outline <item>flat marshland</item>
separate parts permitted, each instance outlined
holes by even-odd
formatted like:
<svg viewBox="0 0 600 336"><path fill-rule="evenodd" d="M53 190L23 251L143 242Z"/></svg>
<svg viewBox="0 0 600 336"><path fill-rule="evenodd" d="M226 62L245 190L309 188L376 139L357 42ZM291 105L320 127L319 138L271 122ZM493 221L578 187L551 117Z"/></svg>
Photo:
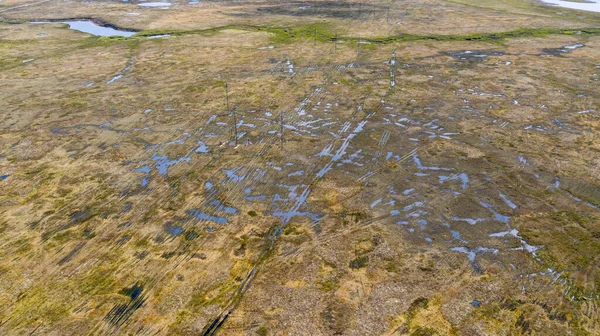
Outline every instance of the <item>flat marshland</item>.
<svg viewBox="0 0 600 336"><path fill-rule="evenodd" d="M555 7L528 0L322 1L195 1L187 2L41 1L3 0L0 11L0 335L100 335L597 335L600 331L598 308L600 289L600 14Z"/></svg>

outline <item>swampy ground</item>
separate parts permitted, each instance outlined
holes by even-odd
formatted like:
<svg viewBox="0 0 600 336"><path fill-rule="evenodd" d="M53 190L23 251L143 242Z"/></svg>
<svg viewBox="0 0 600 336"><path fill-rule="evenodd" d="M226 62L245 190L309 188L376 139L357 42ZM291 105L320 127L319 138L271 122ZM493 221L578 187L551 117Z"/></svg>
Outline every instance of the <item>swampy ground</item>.
<svg viewBox="0 0 600 336"><path fill-rule="evenodd" d="M11 335L598 335L600 288L600 15L550 7L526 0L322 1L179 1L154 7L115 1L42 1L2 0L0 8L0 334ZM98 37L75 31L60 23L31 24L27 22L84 19L139 32L131 37Z"/></svg>

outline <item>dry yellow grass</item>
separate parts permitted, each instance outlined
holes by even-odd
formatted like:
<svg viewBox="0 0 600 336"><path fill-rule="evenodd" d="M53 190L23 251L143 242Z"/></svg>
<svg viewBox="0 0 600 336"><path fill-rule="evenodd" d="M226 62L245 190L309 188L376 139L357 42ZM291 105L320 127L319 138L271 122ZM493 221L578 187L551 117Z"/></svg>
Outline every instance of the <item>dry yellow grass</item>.
<svg viewBox="0 0 600 336"><path fill-rule="evenodd" d="M428 2L343 2L309 1L310 8L289 2L210 2L193 5L178 3L168 10L139 8L136 3L102 2L50 2L1 12L0 47L0 334L131 334L196 335L214 331L226 335L250 334L443 335L596 334L600 203L598 160L600 39L596 30L581 34L550 29L594 27L594 14L556 12L526 1ZM31 25L16 20L76 18L94 18L149 34L172 33L166 37L99 38L71 30L59 23ZM518 28L536 28L500 39L491 34L472 42L469 34L513 31ZM397 37L402 34L426 35L405 42ZM6 0L0 10L24 3ZM393 37L380 44L373 37Z"/></svg>

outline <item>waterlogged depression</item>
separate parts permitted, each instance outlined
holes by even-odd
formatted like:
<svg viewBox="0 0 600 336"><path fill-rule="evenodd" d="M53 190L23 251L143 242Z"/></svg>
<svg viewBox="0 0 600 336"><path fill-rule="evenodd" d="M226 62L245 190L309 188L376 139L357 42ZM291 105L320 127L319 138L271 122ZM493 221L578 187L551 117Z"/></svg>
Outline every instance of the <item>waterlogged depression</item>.
<svg viewBox="0 0 600 336"><path fill-rule="evenodd" d="M315 181L334 175L352 185L356 181L372 190L373 200L366 200L372 213L383 215L381 220L401 226L407 233L424 242L444 245L450 251L466 254L476 271L482 271L479 260L483 258L510 258L511 251L524 250L533 256L540 247L529 244L510 223L519 206L507 196L508 191L489 194L485 186L492 187L495 181L487 172L460 165L453 161L437 162L426 161L420 153L427 142L437 139L459 145L463 143L458 126L460 122L473 116L488 118L491 125L498 121L466 106L461 115L446 116L438 113L438 108L422 106L410 113L383 98L376 109L364 111L361 105L351 108L359 112L345 118L343 103L324 87L318 87L294 108L295 113L285 117L280 124L272 112L238 111L236 127L239 141L246 145L267 144L282 137L306 136L317 139L317 144L304 155L285 162L270 161L264 164L252 159L253 165L238 165L221 170L222 176L217 175L206 182L207 199L185 212L191 218L180 223L182 229L194 222L209 223L210 229L231 223L240 213L236 208L222 203L221 199L228 199L231 205L246 201L246 206L264 208L263 212L280 219L279 229L271 239L276 240L288 224L296 218L306 217L316 228L328 212L323 209L313 209L309 201ZM148 155L132 171L141 175L138 179L142 188L149 188L154 178L168 179L171 170L190 163L198 157L211 155L211 149L234 145L229 135L233 127L231 115L213 116L206 120L203 127L194 132L180 131L182 135L161 144L147 145ZM470 103L471 96L492 97L510 101L505 95L482 92L478 89L461 88L454 93L465 104ZM388 164L399 164L410 173L398 179L382 171ZM528 162L522 155L515 155L513 163L526 167ZM335 66L336 72L348 69L361 72L362 66ZM181 147L184 154L177 156L169 155L169 148ZM472 235L475 226L490 233L483 235ZM473 209L468 214L460 209L466 204ZM490 52L491 57L502 57L502 53ZM118 74L107 85L123 76ZM373 144L366 139L377 136ZM450 212L441 210L444 203ZM563 47L570 50L583 46ZM485 146L486 139L481 138L481 145ZM470 51L460 55L473 55ZM290 76L298 74L288 70ZM164 112L175 110L167 107Z"/></svg>
<svg viewBox="0 0 600 336"><path fill-rule="evenodd" d="M315 181L333 175L350 185L358 182L370 189L374 199L368 202L371 212L383 216L381 220L404 227L405 232L426 243L446 245L448 250L466 254L475 271L483 270L478 261L482 258L510 258L511 252L520 249L534 255L538 248L528 243L509 223L518 206L505 192L490 194L481 187L493 185L494 181L487 172L460 166L455 162L437 163L426 161L420 153L422 142L437 138L452 143L461 144L461 132L457 132L458 123L469 115L448 117L437 113L437 109L425 106L419 109L428 113L407 113L393 103L382 100L376 110L366 111L348 119L343 117L341 101L324 88L318 87L295 107L296 114L286 116L280 125L271 112L237 111L236 129L259 130L252 135L240 131L237 138L247 145L267 144L282 137L281 128L285 137L306 136L318 139L317 144L303 156L289 158L285 161L255 162L251 165L241 165L225 168L205 184L207 197L202 203L187 211L187 215L197 221L209 223L208 228L231 223L240 214L236 208L222 203L221 199L227 199L231 205L246 201L246 206L262 208L264 213L280 219L279 229L271 238L276 241L286 226L296 218L308 218L316 230L327 211L318 207L313 209L309 201ZM225 129L231 128L232 117L212 115L195 134L196 140L187 132L173 140L147 147L152 156L140 163L154 162L133 170L142 174L141 187L148 187L151 176L166 178L172 168L191 161L197 156L210 155L212 148L221 148L224 143L234 144ZM401 179L382 173L382 167L393 163L401 164L410 173ZM171 158L166 151L173 146L184 147L185 156ZM486 96L478 90L466 89L456 91L456 96L469 95ZM473 227L489 231L487 235L472 235ZM469 213L463 213L460 209L464 202L474 209ZM441 211L440 201L450 207L450 213ZM515 155L514 162L527 162L523 157ZM375 143L365 140L380 133ZM503 244L514 245L518 247L502 247ZM488 95L506 99L504 95ZM369 149L374 145L378 146L376 151ZM191 224L183 221L182 228ZM382 185L381 178L389 180ZM384 193L377 196L378 188ZM473 217L474 212L481 217ZM254 134L267 134L261 137Z"/></svg>

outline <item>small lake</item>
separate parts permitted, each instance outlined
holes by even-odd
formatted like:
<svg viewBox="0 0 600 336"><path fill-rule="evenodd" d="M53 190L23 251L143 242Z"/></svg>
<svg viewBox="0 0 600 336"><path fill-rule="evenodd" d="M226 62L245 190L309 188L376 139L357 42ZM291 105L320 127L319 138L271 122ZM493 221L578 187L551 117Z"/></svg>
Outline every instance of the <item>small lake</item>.
<svg viewBox="0 0 600 336"><path fill-rule="evenodd" d="M543 3L551 5L554 5L558 7L588 11L593 12L600 12L600 0L587 0L584 2L576 2L560 0L542 0Z"/></svg>
<svg viewBox="0 0 600 336"><path fill-rule="evenodd" d="M135 32L125 31L116 29L111 27L107 27L101 26L89 20L69 20L71 21L43 22L30 22L33 24L63 23L68 25L70 29L79 31L93 35L98 36L104 36L108 37L113 36L130 37L137 33Z"/></svg>

